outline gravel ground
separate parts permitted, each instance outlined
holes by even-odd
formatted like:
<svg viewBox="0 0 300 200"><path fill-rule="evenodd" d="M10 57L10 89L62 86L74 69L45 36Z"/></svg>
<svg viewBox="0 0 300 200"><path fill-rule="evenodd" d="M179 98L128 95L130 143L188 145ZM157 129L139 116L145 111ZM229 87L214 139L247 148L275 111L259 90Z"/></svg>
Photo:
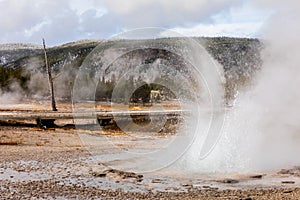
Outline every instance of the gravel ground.
<svg viewBox="0 0 300 200"><path fill-rule="evenodd" d="M91 156L89 152L82 147L81 141L76 133L74 129L62 129L44 130L33 127L27 127L21 126L17 127L5 126L0 126L0 199L249 199L300 199L300 168L287 169L267 174L219 176L221 177L181 176L171 172L167 173L161 172L157 173L139 174L121 171L107 167ZM116 134L110 137L122 140L124 136L120 134Z"/></svg>
<svg viewBox="0 0 300 200"><path fill-rule="evenodd" d="M77 199L212 199L243 199L247 200L254 199L299 199L300 195L300 188L290 189L279 189L257 190L223 190L221 191L213 189L192 189L187 192L142 192L125 192L120 189L113 190L111 189L100 189L92 187L78 186L73 185L71 186L60 185L56 180L50 179L52 180L24 182L1 181L1 192L0 197L4 199Z"/></svg>

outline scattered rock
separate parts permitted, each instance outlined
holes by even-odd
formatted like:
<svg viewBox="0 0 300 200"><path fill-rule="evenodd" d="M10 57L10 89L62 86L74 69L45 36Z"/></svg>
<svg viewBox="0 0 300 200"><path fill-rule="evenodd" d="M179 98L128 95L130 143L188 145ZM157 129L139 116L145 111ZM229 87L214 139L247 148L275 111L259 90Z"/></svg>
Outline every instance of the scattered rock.
<svg viewBox="0 0 300 200"><path fill-rule="evenodd" d="M143 180L143 175L137 174L133 172L127 172L119 170L113 169L108 169L101 172L92 172L92 175L98 177L102 177L111 176L109 177L117 179L117 181L131 179L135 179L136 182L142 182Z"/></svg>
<svg viewBox="0 0 300 200"><path fill-rule="evenodd" d="M192 184L188 183L182 183L181 186L184 187L192 187Z"/></svg>
<svg viewBox="0 0 300 200"><path fill-rule="evenodd" d="M155 183L161 183L165 181L162 179L156 178L158 179L154 179L150 182Z"/></svg>
<svg viewBox="0 0 300 200"><path fill-rule="evenodd" d="M265 175L261 174L256 174L254 175L250 175L249 178L258 179L260 179Z"/></svg>
<svg viewBox="0 0 300 200"><path fill-rule="evenodd" d="M280 183L285 184L295 184L295 181L283 181Z"/></svg>
<svg viewBox="0 0 300 200"><path fill-rule="evenodd" d="M216 181L219 182L229 184L234 184L240 182L238 180L232 179L223 179L225 180Z"/></svg>
<svg viewBox="0 0 300 200"><path fill-rule="evenodd" d="M290 169L282 169L277 173L280 174L292 174L292 170Z"/></svg>
<svg viewBox="0 0 300 200"><path fill-rule="evenodd" d="M96 177L106 177L107 174L102 172L93 172L92 175Z"/></svg>

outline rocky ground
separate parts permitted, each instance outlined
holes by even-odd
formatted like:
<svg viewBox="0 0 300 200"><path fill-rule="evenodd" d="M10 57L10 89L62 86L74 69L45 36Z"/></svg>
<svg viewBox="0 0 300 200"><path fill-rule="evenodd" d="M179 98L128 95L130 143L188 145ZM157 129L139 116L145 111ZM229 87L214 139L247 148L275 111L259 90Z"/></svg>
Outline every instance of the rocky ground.
<svg viewBox="0 0 300 200"><path fill-rule="evenodd" d="M65 129L61 128L46 130L39 129L34 127L23 127L25 126L14 127L3 125L0 128L0 155L1 159L0 168L0 198L3 199L300 199L300 168L287 169L274 173L266 174L215 176L209 177L193 176L182 176L171 172L167 173L163 172L139 174L112 169L104 165L92 156L82 145L77 133L72 129ZM124 136L116 134L111 134L111 137L117 137L121 140Z"/></svg>

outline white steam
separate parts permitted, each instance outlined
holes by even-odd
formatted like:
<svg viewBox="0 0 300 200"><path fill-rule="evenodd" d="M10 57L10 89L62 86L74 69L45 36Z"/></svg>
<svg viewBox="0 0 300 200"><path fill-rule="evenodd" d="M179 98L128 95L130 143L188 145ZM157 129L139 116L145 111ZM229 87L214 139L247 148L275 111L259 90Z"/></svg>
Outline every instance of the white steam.
<svg viewBox="0 0 300 200"><path fill-rule="evenodd" d="M9 92L0 90L0 104L13 104L19 102L20 102L24 93L20 85L17 81L14 81L9 84Z"/></svg>
<svg viewBox="0 0 300 200"><path fill-rule="evenodd" d="M228 111L223 130L222 136L213 152L203 160L198 159L197 146L199 141L195 142L191 149L181 161L181 166L184 162L184 167L189 169L190 171L202 173L209 172L250 172L270 170L277 170L284 167L291 167L300 164L300 92L299 88L300 84L300 66L299 62L300 54L300 25L299 27L300 16L299 12L300 4L295 1L265 1L261 6L267 6L276 12L265 26L263 30L265 49L262 53L264 63L262 69L254 80L255 84L251 90L246 93L242 93L238 96L234 107Z"/></svg>

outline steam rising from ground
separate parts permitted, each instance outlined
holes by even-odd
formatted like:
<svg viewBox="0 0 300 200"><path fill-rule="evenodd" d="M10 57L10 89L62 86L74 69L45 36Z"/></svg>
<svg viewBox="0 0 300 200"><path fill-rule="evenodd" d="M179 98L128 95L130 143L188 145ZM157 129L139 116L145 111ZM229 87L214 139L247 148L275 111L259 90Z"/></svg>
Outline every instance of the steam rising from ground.
<svg viewBox="0 0 300 200"><path fill-rule="evenodd" d="M50 98L48 79L44 65L44 59L37 57L33 57L28 59L22 67L22 76L27 77L31 77L24 83L20 80L14 79L9 82L7 88L0 90L0 103L3 104L19 103L30 100L34 99L39 100L49 100ZM55 96L57 100L63 100L71 98L71 93L72 83L76 74L77 70L74 64L78 58L70 53L58 64L52 65L52 73L54 84ZM55 72L54 68L59 69L59 71Z"/></svg>
<svg viewBox="0 0 300 200"><path fill-rule="evenodd" d="M256 78L253 87L247 93L240 93L233 108L229 109L225 122L221 139L211 154L203 160L199 159L197 146L200 141L196 141L186 156L182 160L180 164L194 172L250 172L279 169L285 167L291 167L296 165L300 165L300 100L300 68L299 64L300 44L300 27L298 23L300 20L300 16L299 12L300 4L295 1L264 1L261 5L275 10L276 12L265 26L263 30L264 37L265 49L262 53L264 63L261 71Z"/></svg>
<svg viewBox="0 0 300 200"><path fill-rule="evenodd" d="M260 171L274 169L296 165L300 165L300 113L300 92L299 88L300 84L300 68L299 64L300 52L300 26L297 24L300 20L300 13L299 15L300 4L296 1L288 0L283 2L279 1L270 1L258 2L258 5L273 9L277 12L272 16L270 20L263 29L265 48L262 53L264 62L262 69L258 74L251 89L247 92L239 94L233 108L228 109L221 137L213 151L206 157L201 159L199 146L202 142L198 137L191 148L179 162L179 167L195 172L247 172ZM17 92L4 94L0 91L1 99L7 100L12 99L20 100L19 96L13 96L14 93L21 93L18 84L12 83L11 90ZM39 85L39 87L47 88L46 76L39 72L31 80L28 86L35 90L37 80L43 80L44 85ZM47 89L41 91L48 92Z"/></svg>
<svg viewBox="0 0 300 200"><path fill-rule="evenodd" d="M0 104L18 103L21 99L24 94L23 91L18 82L12 81L14 82L10 83L9 88L10 92L2 91L0 88Z"/></svg>

